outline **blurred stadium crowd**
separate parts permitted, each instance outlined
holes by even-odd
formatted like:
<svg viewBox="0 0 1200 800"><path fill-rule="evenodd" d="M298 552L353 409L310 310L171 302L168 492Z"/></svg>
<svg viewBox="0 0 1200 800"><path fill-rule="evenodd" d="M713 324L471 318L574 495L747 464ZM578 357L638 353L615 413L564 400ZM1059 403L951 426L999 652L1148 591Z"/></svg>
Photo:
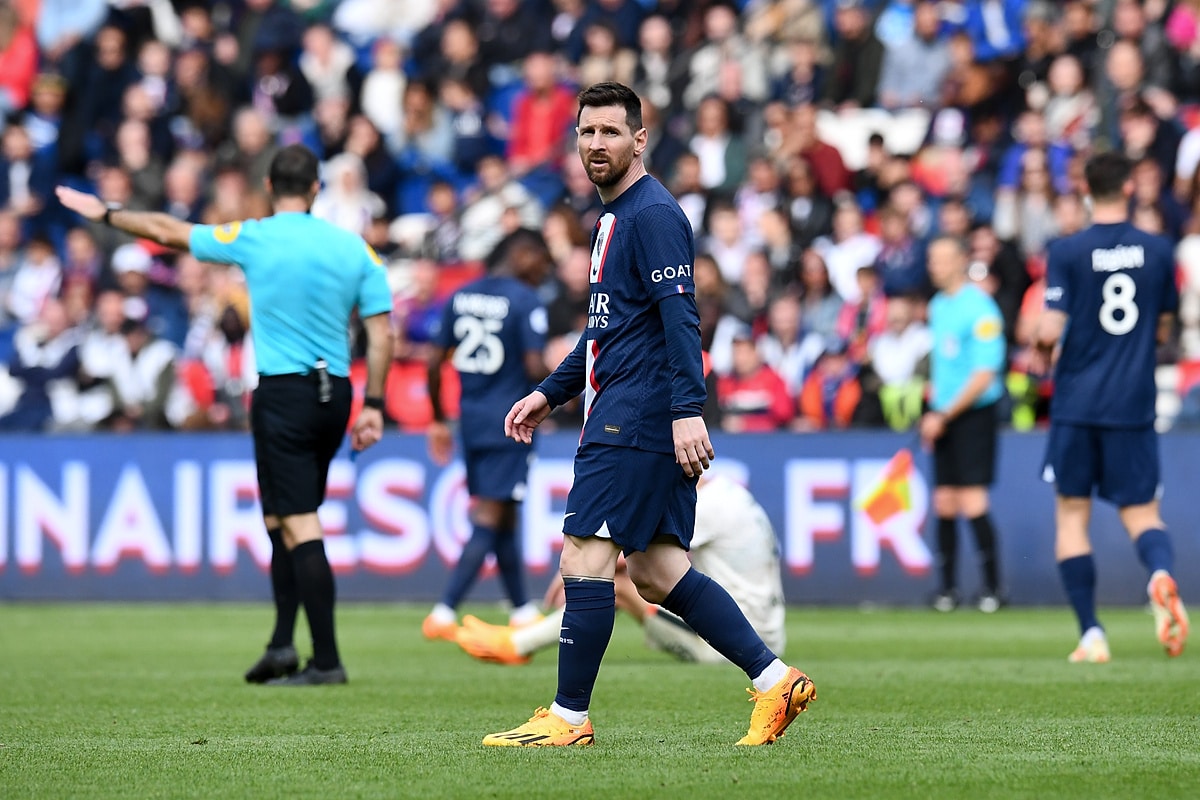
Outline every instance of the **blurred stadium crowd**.
<svg viewBox="0 0 1200 800"><path fill-rule="evenodd" d="M268 215L262 180L275 147L303 141L322 157L323 187L312 213L362 234L386 258L395 298L396 351L386 410L404 430L421 431L429 419L423 359L446 294L476 274L503 234L523 226L543 231L557 269L543 290L550 318L549 364L567 354L586 322L590 232L600 201L573 153L577 88L609 78L632 85L645 100L649 168L673 191L696 229L695 277L704 344L711 355L710 424L731 432L911 426L920 414L928 362L926 243L939 231L969 237L972 277L996 297L1008 325L1010 424L1024 430L1043 419L1050 382L1025 370L1030 329L1041 305L1046 242L1087 224L1081 165L1095 149L1120 148L1136 160L1134 222L1176 240L1183 311L1176 335L1160 352L1160 428L1200 421L1200 35L1200 0L433 0L0 0L0 363L0 430L242 429L255 379L246 294L240 274L74 218L52 196L58 182L96 191L103 199L206 224ZM566 409L559 424L579 424Z"/></svg>

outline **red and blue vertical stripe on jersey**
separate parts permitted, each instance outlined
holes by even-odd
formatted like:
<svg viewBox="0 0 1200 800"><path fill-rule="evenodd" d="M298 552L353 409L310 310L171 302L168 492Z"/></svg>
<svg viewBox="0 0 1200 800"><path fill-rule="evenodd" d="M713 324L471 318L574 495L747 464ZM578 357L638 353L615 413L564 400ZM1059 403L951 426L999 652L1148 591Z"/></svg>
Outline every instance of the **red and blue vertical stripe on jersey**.
<svg viewBox="0 0 1200 800"><path fill-rule="evenodd" d="M602 282L604 265L613 236L613 231L616 221L615 214L605 213L596 221L596 231L591 255L590 284L596 284Z"/></svg>
<svg viewBox="0 0 1200 800"><path fill-rule="evenodd" d="M591 256L590 275L590 283L594 285L602 282L605 263L612 240L617 217L611 213L604 213L597 221ZM598 340L593 339L588 342L586 352L584 414L584 427L590 415L593 403L600 390L600 386L595 367L600 348Z"/></svg>
<svg viewBox="0 0 1200 800"><path fill-rule="evenodd" d="M580 442L584 434L582 428L585 428L595 399L600 391L600 384L596 374L595 364L599 354L600 347L598 341L594 339L589 341L586 350L586 378L584 402L584 420L580 435Z"/></svg>

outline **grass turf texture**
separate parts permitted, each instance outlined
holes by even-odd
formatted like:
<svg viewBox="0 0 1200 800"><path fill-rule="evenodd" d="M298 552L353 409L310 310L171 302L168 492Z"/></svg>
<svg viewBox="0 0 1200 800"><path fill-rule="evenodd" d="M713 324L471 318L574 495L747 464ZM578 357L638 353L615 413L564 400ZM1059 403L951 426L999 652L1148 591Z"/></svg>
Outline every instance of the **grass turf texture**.
<svg viewBox="0 0 1200 800"><path fill-rule="evenodd" d="M556 655L544 651L526 668L477 664L450 643L423 641L418 630L425 607L346 605L339 609L340 636L351 683L344 687L281 689L245 685L240 675L259 653L271 611L263 606L0 605L0 798L366 798L725 797L1163 798L1200 797L1200 647L1170 662L1153 639L1150 615L1138 610L1103 610L1115 659L1109 665L1070 665L1065 660L1077 637L1067 610L1007 610L999 614L792 609L789 616L790 659L815 678L820 698L773 747L734 748L750 717L744 678L732 667L682 665L642 647L639 628L620 617L593 701L597 746L556 750L483 748L479 740L486 733L515 726L553 698ZM484 619L501 620L495 608L474 608Z"/></svg>

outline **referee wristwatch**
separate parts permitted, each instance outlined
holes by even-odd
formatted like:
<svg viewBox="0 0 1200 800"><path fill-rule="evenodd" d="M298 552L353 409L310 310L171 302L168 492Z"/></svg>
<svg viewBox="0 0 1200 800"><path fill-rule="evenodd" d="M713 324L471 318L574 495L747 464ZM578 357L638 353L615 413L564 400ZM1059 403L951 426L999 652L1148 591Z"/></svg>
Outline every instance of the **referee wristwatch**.
<svg viewBox="0 0 1200 800"><path fill-rule="evenodd" d="M367 408L371 408L382 411L384 406L384 401L382 397L374 396L366 396L363 401L363 406Z"/></svg>
<svg viewBox="0 0 1200 800"><path fill-rule="evenodd" d="M105 210L102 219L103 223L108 226L112 226L111 217L112 212L123 210L124 206L118 202L105 202Z"/></svg>

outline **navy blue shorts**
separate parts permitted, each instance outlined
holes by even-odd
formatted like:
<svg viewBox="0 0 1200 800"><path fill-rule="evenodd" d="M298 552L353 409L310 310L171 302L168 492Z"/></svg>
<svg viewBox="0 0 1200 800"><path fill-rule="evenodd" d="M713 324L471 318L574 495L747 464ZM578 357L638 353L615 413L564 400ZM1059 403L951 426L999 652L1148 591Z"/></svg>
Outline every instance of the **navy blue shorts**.
<svg viewBox="0 0 1200 800"><path fill-rule="evenodd" d="M1064 497L1091 497L1093 492L1120 508L1148 503L1159 494L1160 466L1158 436L1152 425L1140 428L1107 428L1066 423L1051 423L1042 478L1055 484L1057 494Z"/></svg>
<svg viewBox="0 0 1200 800"><path fill-rule="evenodd" d="M624 447L590 444L580 446L574 462L574 482L568 495L563 530L565 534L578 537L597 536L610 539L626 553L644 552L655 538L663 535L676 538L684 549L688 549L694 531L697 478L687 477L672 455Z"/></svg>
<svg viewBox="0 0 1200 800"><path fill-rule="evenodd" d="M521 501L524 497L529 466L533 456L532 447L504 447L503 448L467 449L464 453L468 491L472 497L505 501Z"/></svg>

